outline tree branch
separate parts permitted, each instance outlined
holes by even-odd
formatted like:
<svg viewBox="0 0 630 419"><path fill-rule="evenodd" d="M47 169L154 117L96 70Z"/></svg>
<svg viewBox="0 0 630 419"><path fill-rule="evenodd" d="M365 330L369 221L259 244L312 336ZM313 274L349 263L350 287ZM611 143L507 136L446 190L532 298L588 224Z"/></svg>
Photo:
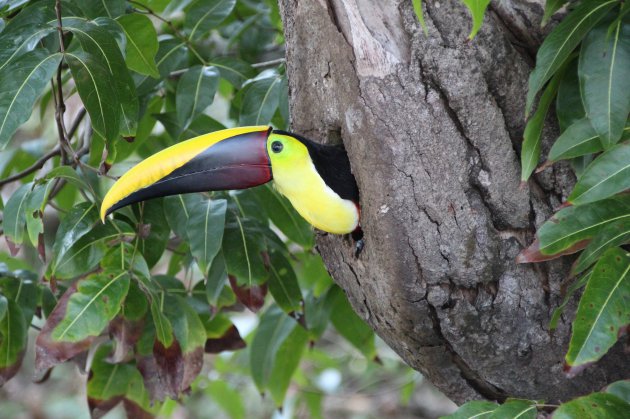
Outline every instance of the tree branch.
<svg viewBox="0 0 630 419"><path fill-rule="evenodd" d="M268 61L257 63L250 65L254 68L261 68L274 66L280 64L285 63L286 59L284 57L280 58Z"/></svg>
<svg viewBox="0 0 630 419"><path fill-rule="evenodd" d="M67 152L74 154L70 145L63 117L66 109L63 96L62 71L62 63L60 63L57 72L57 83L56 96L55 93L55 84L51 81L53 88L53 96L55 96L55 117L57 125L59 139L61 150L62 163L67 163ZM64 56L65 52L62 23L61 0L56 0L55 5L55 10L57 18L57 29L60 45L60 51Z"/></svg>
<svg viewBox="0 0 630 419"><path fill-rule="evenodd" d="M39 159L32 165L26 169L14 175L0 181L0 188L7 184L15 181L25 177L34 172L42 168L49 159L53 157L61 154L61 150L59 146L58 146L43 156Z"/></svg>
<svg viewBox="0 0 630 419"><path fill-rule="evenodd" d="M273 66L287 62L285 58L279 58L272 60L251 64L251 67L256 68L272 67ZM176 77L180 76L189 70L191 68L186 68L173 71L169 74L169 77ZM212 62L207 64L212 65Z"/></svg>
<svg viewBox="0 0 630 419"><path fill-rule="evenodd" d="M70 140L74 135L77 130L79 125L83 119L86 114L86 110L84 106L79 112L76 117L69 131L68 132L68 140Z"/></svg>

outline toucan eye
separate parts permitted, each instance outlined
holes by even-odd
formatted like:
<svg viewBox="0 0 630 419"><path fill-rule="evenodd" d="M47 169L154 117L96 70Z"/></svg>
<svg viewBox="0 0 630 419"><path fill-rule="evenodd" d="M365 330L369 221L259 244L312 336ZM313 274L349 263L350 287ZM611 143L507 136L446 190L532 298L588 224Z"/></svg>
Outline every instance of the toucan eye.
<svg viewBox="0 0 630 419"><path fill-rule="evenodd" d="M282 151L283 150L283 146L282 142L278 141L274 141L271 146L271 148L274 153L278 153Z"/></svg>

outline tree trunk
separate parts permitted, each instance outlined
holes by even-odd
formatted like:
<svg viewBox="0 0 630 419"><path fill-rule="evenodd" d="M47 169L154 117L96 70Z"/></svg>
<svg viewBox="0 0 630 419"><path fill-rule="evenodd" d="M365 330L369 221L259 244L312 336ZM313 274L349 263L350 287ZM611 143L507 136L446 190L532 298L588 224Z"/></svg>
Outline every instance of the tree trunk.
<svg viewBox="0 0 630 419"><path fill-rule="evenodd" d="M540 28L543 0L493 0L477 38L467 41L472 19L459 1L423 2L430 36L424 36L409 0L281 0L286 36L292 130L323 142L344 142L361 194L362 222L366 245L358 260L353 255L353 245L347 238L320 234L317 245L333 278L345 290L355 310L411 366L420 371L456 403L482 397L501 401L508 397L521 397L555 402L593 391L630 372L619 345L601 361L572 380L562 374L562 363L570 335L570 321L576 308L573 300L554 333L547 328L552 310L558 306L570 263L568 259L536 265L516 265L515 257L533 238L536 228L562 203L574 181L568 166L556 165L519 188L519 155L524 123L524 107L528 75L533 67L535 52L545 34ZM548 142L559 134L550 117L543 137Z"/></svg>

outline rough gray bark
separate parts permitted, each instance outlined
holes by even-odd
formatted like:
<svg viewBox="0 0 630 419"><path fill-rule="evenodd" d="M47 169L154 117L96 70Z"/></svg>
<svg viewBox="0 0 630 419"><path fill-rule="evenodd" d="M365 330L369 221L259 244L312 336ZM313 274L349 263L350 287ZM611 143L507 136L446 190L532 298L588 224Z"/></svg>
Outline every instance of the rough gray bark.
<svg viewBox="0 0 630 419"><path fill-rule="evenodd" d="M559 401L594 390L630 372L618 348L577 378L569 380L562 373L562 362L570 334L571 308L553 334L547 326L553 309L558 305L569 262L565 260L536 265L515 265L516 254L532 240L535 228L548 218L570 190L572 178L567 167L555 167L519 189L519 153L524 123L523 113L527 79L544 32L540 32L541 2L521 0L492 2L479 35L469 43L470 17L459 1L424 2L430 36L424 37L408 0L281 0L286 35L292 130L325 142L344 141L361 194L362 220L366 245L358 260L352 256L352 243L338 236L320 235L318 245L329 271L347 294L354 308L392 348L456 402L477 398L503 400L508 396ZM544 138L553 139L557 130L550 128Z"/></svg>

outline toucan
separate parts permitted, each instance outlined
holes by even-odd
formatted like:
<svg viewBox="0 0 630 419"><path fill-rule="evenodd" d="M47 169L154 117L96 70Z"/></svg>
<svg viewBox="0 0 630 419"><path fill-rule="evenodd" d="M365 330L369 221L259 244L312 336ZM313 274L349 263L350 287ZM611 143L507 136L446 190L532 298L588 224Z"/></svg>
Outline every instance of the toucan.
<svg viewBox="0 0 630 419"><path fill-rule="evenodd" d="M298 135L266 126L253 126L226 129L199 136L164 149L137 164L116 181L104 198L100 214L103 221L107 215L120 208L134 203L154 198L177 194L208 191L244 189L264 184L273 180L276 189L287 198L302 217L317 229L336 234L351 233L357 244L357 251L362 244L362 233L359 226L360 210L358 188L346 153L341 147L322 145Z"/></svg>

